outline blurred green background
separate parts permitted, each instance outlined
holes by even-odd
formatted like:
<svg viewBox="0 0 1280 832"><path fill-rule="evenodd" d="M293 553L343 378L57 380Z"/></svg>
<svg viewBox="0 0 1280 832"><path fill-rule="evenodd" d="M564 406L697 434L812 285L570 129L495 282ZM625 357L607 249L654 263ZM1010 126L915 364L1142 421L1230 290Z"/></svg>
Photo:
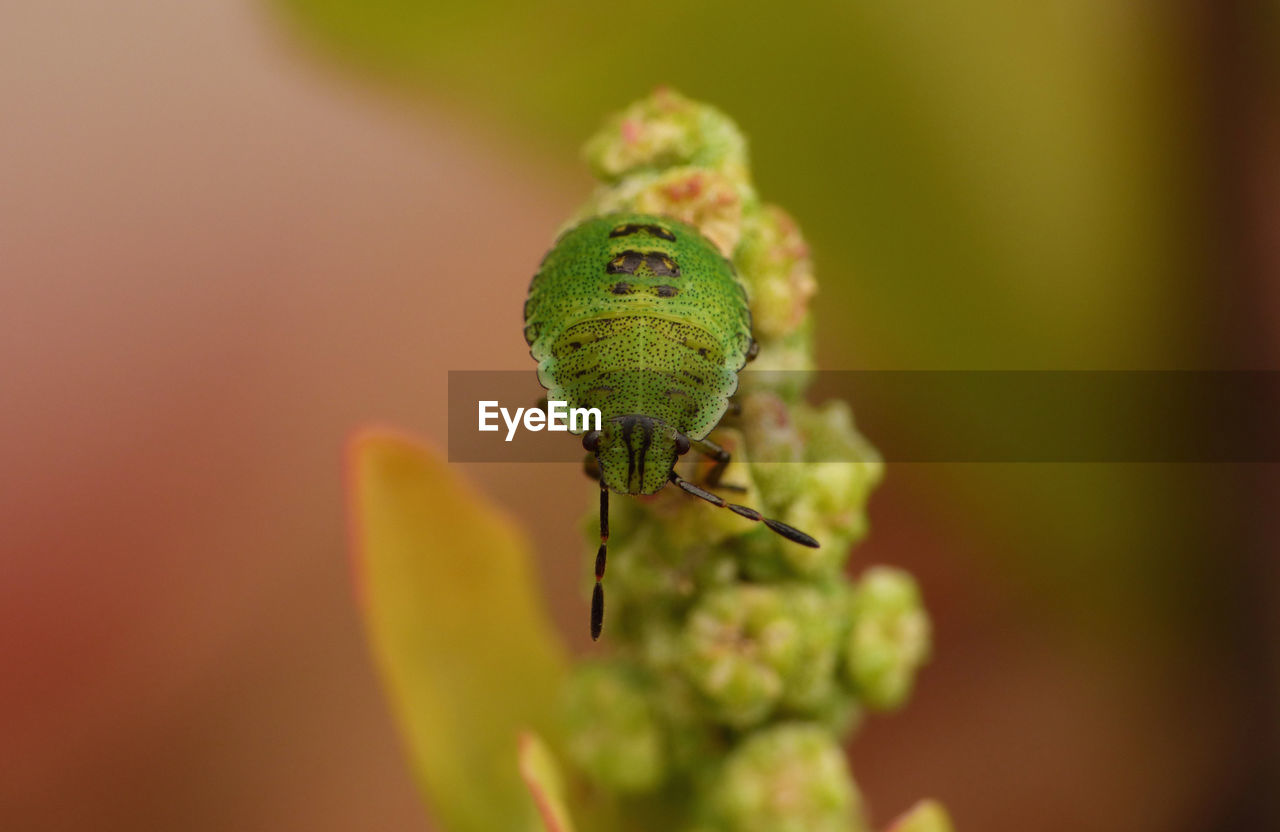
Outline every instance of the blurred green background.
<svg viewBox="0 0 1280 832"><path fill-rule="evenodd" d="M759 191L797 217L815 252L820 366L832 369L1222 369L1277 366L1279 132L1274 105L1275 9L1232 2L1017 2L621 4L295 0L180 5L134 0L108 12L82 1L65 15L27 7L0 36L1 91L14 112L0 144L0 239L6 251L5 358L14 406L3 414L16 487L0 496L10 534L2 599L16 614L0 656L24 670L2 709L22 728L1 755L0 806L14 807L7 828L299 828L425 828L346 604L337 456L343 433L365 419L387 420L443 441L445 371L526 367L518 315L528 277L559 224L592 185L576 152L605 116L663 83L724 109L747 132ZM853 764L880 824L921 793L942 798L962 829L1208 830L1265 827L1276 783L1276 476L1270 465L894 465L871 507L872 533L853 561L901 564L918 574L938 626L938 656L904 713L873 721L852 745ZM571 466L471 466L471 473L531 528L557 621L577 648L583 611L575 530L588 490ZM948 431L948 413L902 416L903 434Z"/></svg>

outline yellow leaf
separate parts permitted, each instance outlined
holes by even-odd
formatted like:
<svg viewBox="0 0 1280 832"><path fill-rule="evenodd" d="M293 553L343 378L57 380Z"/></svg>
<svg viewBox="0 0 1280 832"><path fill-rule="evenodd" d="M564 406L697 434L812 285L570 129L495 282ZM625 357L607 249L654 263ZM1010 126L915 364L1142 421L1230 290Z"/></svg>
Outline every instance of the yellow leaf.
<svg viewBox="0 0 1280 832"><path fill-rule="evenodd" d="M521 734L519 758L521 775L534 799L543 823L545 832L575 832L566 806L564 781L555 759L546 745L538 735L531 732Z"/></svg>
<svg viewBox="0 0 1280 832"><path fill-rule="evenodd" d="M566 658L537 597L527 544L510 519L455 473L438 455L407 438L388 431L370 430L354 435L347 450L354 576L372 650L409 751L416 777L441 827L452 832L540 829L534 803L521 782L517 764L517 740L521 729L547 730L553 718L554 701L566 668Z"/></svg>
<svg viewBox="0 0 1280 832"><path fill-rule="evenodd" d="M933 800L922 800L898 818L887 828L886 832L953 832L953 827L946 811L939 803Z"/></svg>

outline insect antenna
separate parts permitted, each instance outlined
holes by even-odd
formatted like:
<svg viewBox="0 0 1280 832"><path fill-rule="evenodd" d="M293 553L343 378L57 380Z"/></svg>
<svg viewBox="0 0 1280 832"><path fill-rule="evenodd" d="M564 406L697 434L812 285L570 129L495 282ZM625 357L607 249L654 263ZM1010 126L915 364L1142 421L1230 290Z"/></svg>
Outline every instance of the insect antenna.
<svg viewBox="0 0 1280 832"><path fill-rule="evenodd" d="M600 487L600 507L599 511L600 543L595 562L595 584L592 596L590 626L592 641L598 640L602 630L604 607L604 596L602 582L605 573L607 550L607 543L609 535L608 514L609 492L602 481Z"/></svg>
<svg viewBox="0 0 1280 832"><path fill-rule="evenodd" d="M791 526L776 520L762 516L759 511L748 507L728 502L716 494L712 493L681 477L673 470L670 475L670 480L687 493L709 502L718 507L729 509L737 514L753 521L762 522L773 531L783 537L799 544L813 548L819 548L819 542L809 535Z"/></svg>

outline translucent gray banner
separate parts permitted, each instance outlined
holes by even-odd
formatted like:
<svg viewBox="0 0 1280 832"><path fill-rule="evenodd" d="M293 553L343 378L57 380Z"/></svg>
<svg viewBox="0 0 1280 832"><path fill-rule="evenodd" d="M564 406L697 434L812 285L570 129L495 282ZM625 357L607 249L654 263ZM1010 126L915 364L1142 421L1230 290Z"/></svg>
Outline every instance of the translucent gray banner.
<svg viewBox="0 0 1280 832"><path fill-rule="evenodd" d="M1280 442L1276 414L1280 412L1280 371L821 371L809 373L747 373L741 374L768 385L804 386L812 403L838 398L851 403L859 429L889 462L1174 462L1280 462ZM516 429L512 435L497 408L504 407L512 417L518 408L535 408L545 392L532 371L450 371L448 457L459 462L580 462L584 454L578 439L567 433ZM481 401L498 403L489 407L498 431L478 431Z"/></svg>

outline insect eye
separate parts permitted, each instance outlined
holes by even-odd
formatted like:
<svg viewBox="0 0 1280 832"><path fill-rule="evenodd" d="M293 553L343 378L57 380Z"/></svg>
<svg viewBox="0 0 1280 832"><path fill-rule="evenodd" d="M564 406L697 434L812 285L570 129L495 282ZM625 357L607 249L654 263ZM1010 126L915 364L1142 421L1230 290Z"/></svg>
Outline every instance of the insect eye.
<svg viewBox="0 0 1280 832"><path fill-rule="evenodd" d="M678 455L682 456L689 452L691 445L690 440L682 434L677 434L675 438L676 450Z"/></svg>
<svg viewBox="0 0 1280 832"><path fill-rule="evenodd" d="M585 450L591 452L595 452L598 448L600 437L600 432L592 430L583 435L582 444Z"/></svg>

